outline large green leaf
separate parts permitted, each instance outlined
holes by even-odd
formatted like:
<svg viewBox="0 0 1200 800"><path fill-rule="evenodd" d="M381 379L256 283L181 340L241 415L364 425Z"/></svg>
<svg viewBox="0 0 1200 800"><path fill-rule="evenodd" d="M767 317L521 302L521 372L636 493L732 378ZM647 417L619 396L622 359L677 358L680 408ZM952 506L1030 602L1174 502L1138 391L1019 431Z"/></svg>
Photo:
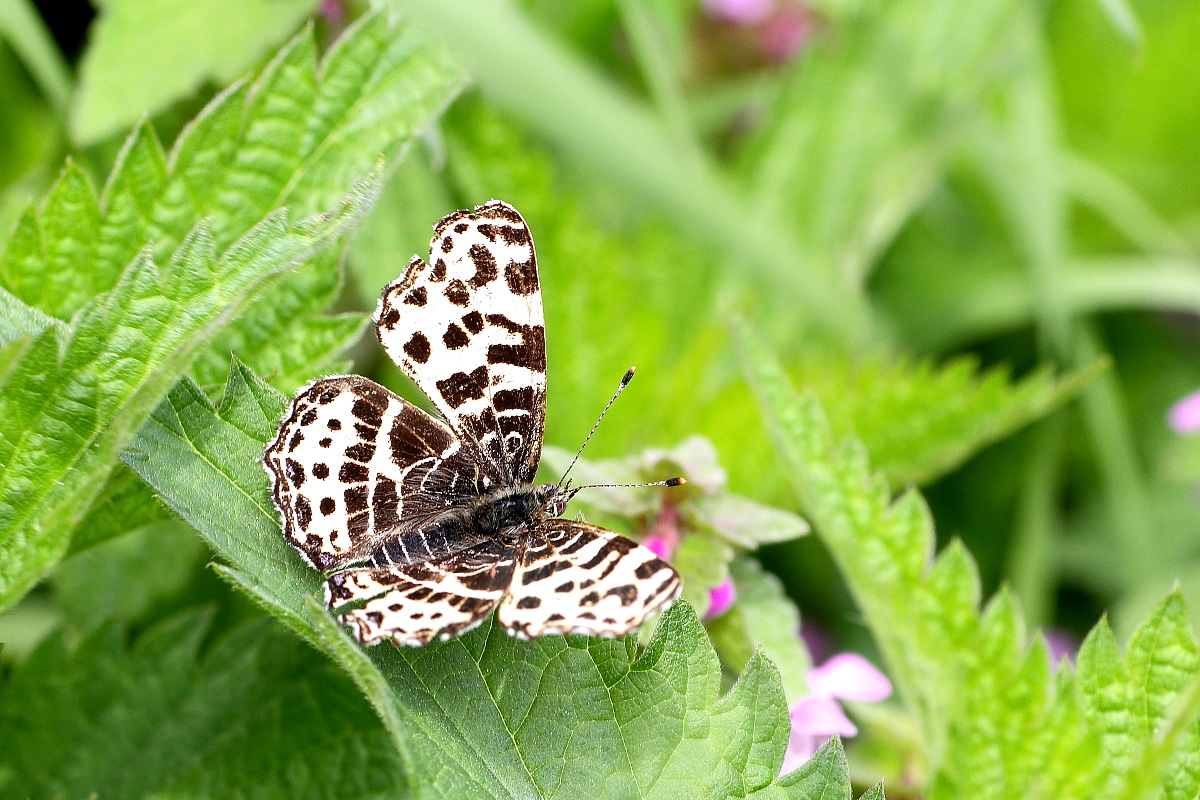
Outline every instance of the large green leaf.
<svg viewBox="0 0 1200 800"><path fill-rule="evenodd" d="M326 246L352 226L370 204L377 181L377 176L360 185L330 214L290 223L285 210L275 211L220 253L208 220L201 221L183 241L168 264L160 266L146 248L124 271L117 286L83 306L63 333L55 326L28 340L7 371L0 396L0 609L13 603L65 552L71 532L107 479L124 445L208 341L247 305L269 278Z"/></svg>
<svg viewBox="0 0 1200 800"><path fill-rule="evenodd" d="M973 560L958 542L932 557L935 540L929 510L914 490L893 499L887 483L870 469L863 446L853 439L837 440L816 398L794 393L783 370L753 334L741 330L751 375L809 519L831 552L885 658L919 732L928 764L924 790L930 798L1038 798L1154 797L1161 787L1170 797L1194 797L1200 786L1195 754L1200 694L1200 657L1177 594L1164 603L1134 639L1124 659L1103 622L1081 652L1078 676L1061 667L1055 676L1044 640L1027 634L1019 609L1007 591L1001 591L981 612L979 578Z"/></svg>
<svg viewBox="0 0 1200 800"><path fill-rule="evenodd" d="M320 574L306 567L281 537L261 460L265 442L274 434L287 400L239 364L234 365L222 404L215 408L193 384L182 382L155 413L126 454L126 460L229 564L220 571L275 615L334 658L355 678L391 731L414 787L424 797L657 797L750 795L802 796L772 787L781 766L789 730L786 704L776 668L760 654L750 659L734 689L719 697L720 671L716 656L691 608L682 603L666 613L648 647L641 652L633 636L617 641L570 637L521 642L490 623L458 639L416 650L386 645L364 650L318 605Z"/></svg>
<svg viewBox="0 0 1200 800"><path fill-rule="evenodd" d="M117 626L104 626L71 650L57 634L42 644L0 687L0 775L0 797L13 799L187 797L254 798L396 798L404 776L386 732L348 679L325 660L266 620L244 625L203 646L212 614L192 611L158 624L127 648Z"/></svg>
<svg viewBox="0 0 1200 800"><path fill-rule="evenodd" d="M285 205L294 216L334 210L346 189L375 165L381 153L398 158L412 137L437 115L461 85L460 74L404 27L376 14L347 31L320 63L309 31L291 41L252 83L239 83L218 97L186 128L168 155L146 126L139 127L128 140L100 197L83 171L70 162L38 208L26 208L0 258L0 342L39 332L56 320L70 320L86 303L101 324L117 324L110 346L125 347L116 337L124 328L141 324L142 316L169 318L167 308L142 308L117 321L96 296L112 289L131 259L167 263L189 230L202 223L216 250L225 249L270 211ZM238 300L222 310L218 321L203 330L172 322L162 341L182 343L158 391L160 396L185 368L205 385L221 382L231 350L289 389L329 366L362 329L363 316L325 314L340 286L336 252L311 257L346 226L331 226L313 246L268 271L272 280L255 282L253 291L222 289ZM147 490L120 482L101 489L108 509L94 514L79 546L105 540L158 513ZM27 568L14 559L8 576L14 596L58 556L60 539L68 534L96 491L90 490L72 499L72 518L37 535L57 543L38 552L24 579L13 577ZM130 430L118 437L123 442L158 397L147 405L123 408ZM116 451L91 474L75 469L75 480L103 479ZM26 358L47 360L48 340Z"/></svg>
<svg viewBox="0 0 1200 800"><path fill-rule="evenodd" d="M100 12L90 31L89 42L80 67L80 85L75 97L71 123L75 140L85 145L126 128L144 114L157 112L171 102L184 98L208 78L225 85L250 67L273 46L281 42L314 7L308 0L214 0L198 3L181 0L106 0L98 4Z"/></svg>

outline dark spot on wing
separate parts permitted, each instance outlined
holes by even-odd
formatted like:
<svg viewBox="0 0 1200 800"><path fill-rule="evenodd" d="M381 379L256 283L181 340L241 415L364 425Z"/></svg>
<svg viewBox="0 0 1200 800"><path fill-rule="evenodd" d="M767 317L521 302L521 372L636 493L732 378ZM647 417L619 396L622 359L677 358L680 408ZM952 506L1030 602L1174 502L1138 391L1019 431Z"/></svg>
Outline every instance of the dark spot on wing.
<svg viewBox="0 0 1200 800"><path fill-rule="evenodd" d="M519 409L524 410L532 409L534 402L534 391L532 387L524 387L517 389L504 389L496 392L493 397L494 408L499 411Z"/></svg>
<svg viewBox="0 0 1200 800"><path fill-rule="evenodd" d="M519 338L519 343L494 344L489 346L487 356L489 364L506 363L524 367L539 372L546 372L546 348L544 330L540 325L525 325L514 322L503 314L490 314L485 317L488 323L505 329Z"/></svg>
<svg viewBox="0 0 1200 800"><path fill-rule="evenodd" d="M466 306L469 302L470 294L465 285L460 279L454 279L449 283L444 291L444 294L448 301L457 306Z"/></svg>
<svg viewBox="0 0 1200 800"><path fill-rule="evenodd" d="M445 236L441 242L441 249L443 253L449 253L453 248L453 239L449 236Z"/></svg>
<svg viewBox="0 0 1200 800"><path fill-rule="evenodd" d="M469 344L470 339L463 329L451 322L443 335L443 342L448 349L453 350L461 349Z"/></svg>
<svg viewBox="0 0 1200 800"><path fill-rule="evenodd" d="M627 584L609 589L604 596L615 596L619 598L622 606L627 606L633 603L637 599L638 593L635 586Z"/></svg>
<svg viewBox="0 0 1200 800"><path fill-rule="evenodd" d="M297 498L295 505L296 520L301 530L307 530L312 518L312 511L308 499L302 495Z"/></svg>
<svg viewBox="0 0 1200 800"><path fill-rule="evenodd" d="M639 565L634 572L635 577L641 580L645 580L652 576L658 569L654 561L648 561Z"/></svg>
<svg viewBox="0 0 1200 800"><path fill-rule="evenodd" d="M469 224L460 222L454 226L454 232L460 234L465 232L470 228Z"/></svg>
<svg viewBox="0 0 1200 800"><path fill-rule="evenodd" d="M327 422L327 427L332 430L339 430L342 428L342 424L340 420L335 418L331 419Z"/></svg>
<svg viewBox="0 0 1200 800"><path fill-rule="evenodd" d="M410 339L403 347L403 351L416 362L420 364L426 364L431 354L430 344L426 336L419 331L414 333Z"/></svg>
<svg viewBox="0 0 1200 800"><path fill-rule="evenodd" d="M389 307L385 314L380 318L380 324L389 330L393 328L400 318L399 311L393 307Z"/></svg>
<svg viewBox="0 0 1200 800"><path fill-rule="evenodd" d="M356 400L352 407L352 412L355 417L365 424L377 428L381 425L382 419L382 409L362 398Z"/></svg>
<svg viewBox="0 0 1200 800"><path fill-rule="evenodd" d="M336 509L336 501L331 497L324 497L320 503L320 510L323 515L327 516L333 513Z"/></svg>
<svg viewBox="0 0 1200 800"><path fill-rule="evenodd" d="M369 474L368 468L364 465L353 462L344 462L339 471L339 480L343 483L362 483L368 480Z"/></svg>
<svg viewBox="0 0 1200 800"><path fill-rule="evenodd" d="M517 296L527 296L537 291L538 284L535 260L531 257L529 261L524 262L510 261L506 266L504 272L505 281L511 291Z"/></svg>
<svg viewBox="0 0 1200 800"><path fill-rule="evenodd" d="M483 328L483 318L479 311L472 311L462 316L462 321L467 330L472 334L478 334Z"/></svg>
<svg viewBox="0 0 1200 800"><path fill-rule="evenodd" d="M554 592L563 593L573 591L575 587L574 581L568 581L555 588Z"/></svg>
<svg viewBox="0 0 1200 800"><path fill-rule="evenodd" d="M368 491L366 486L357 486L348 488L344 491L343 496L346 506L347 513L352 514L356 514L366 510L368 502Z"/></svg>
<svg viewBox="0 0 1200 800"><path fill-rule="evenodd" d="M297 488L303 485L306 478L303 466L293 459L288 458L285 463L285 473L287 477Z"/></svg>
<svg viewBox="0 0 1200 800"><path fill-rule="evenodd" d="M300 423L302 426L306 426L312 423L317 417L317 413L316 409L309 408L300 418Z"/></svg>
<svg viewBox="0 0 1200 800"><path fill-rule="evenodd" d="M430 275L430 282L439 283L446 279L447 271L447 266L444 259L438 258L435 263L432 271Z"/></svg>
<svg viewBox="0 0 1200 800"><path fill-rule="evenodd" d="M312 472L315 477L319 479L324 479L328 477L330 473L328 466L324 463L317 463L312 468Z"/></svg>
<svg viewBox="0 0 1200 800"><path fill-rule="evenodd" d="M326 437L319 440L319 446L323 448L328 448L332 442L332 438Z"/></svg>
<svg viewBox="0 0 1200 800"><path fill-rule="evenodd" d="M289 452L295 450L304 439L302 431L297 430L296 432L290 441L288 448Z"/></svg>
<svg viewBox="0 0 1200 800"><path fill-rule="evenodd" d="M353 460L365 463L370 461L374 454L376 449L375 445L363 442L361 442L346 449L345 454Z"/></svg>
<svg viewBox="0 0 1200 800"><path fill-rule="evenodd" d="M561 614L557 613L553 613L547 617L547 621L551 622L555 622L564 620L566 618Z"/></svg>
<svg viewBox="0 0 1200 800"><path fill-rule="evenodd" d="M554 563L547 563L533 569L526 570L522 576L522 585L527 585L544 579L555 573L555 567Z"/></svg>
<svg viewBox="0 0 1200 800"><path fill-rule="evenodd" d="M410 305L421 307L425 306L427 302L427 291L424 286L420 286L411 291L405 296L404 303Z"/></svg>
<svg viewBox="0 0 1200 800"><path fill-rule="evenodd" d="M484 389L488 384L488 371L486 366L480 366L469 374L460 371L452 374L449 378L436 382L437 389L447 404L452 409L456 409L469 400L482 398L484 394Z"/></svg>
<svg viewBox="0 0 1200 800"><path fill-rule="evenodd" d="M594 605L599 602L600 598L599 592L592 591L581 598L580 603L581 606L589 606Z"/></svg>
<svg viewBox="0 0 1200 800"><path fill-rule="evenodd" d="M376 530L390 530L398 526L399 522L398 510L400 502L394 481L381 477L376 481L373 499L373 508Z"/></svg>
<svg viewBox="0 0 1200 800"><path fill-rule="evenodd" d="M474 265L476 272L468 281L471 287L478 289L495 280L498 275L498 269L495 258L489 249L477 244L470 247L468 255Z"/></svg>
<svg viewBox="0 0 1200 800"><path fill-rule="evenodd" d="M540 599L534 596L527 596L520 599L517 603L517 607L520 609L534 609L540 607L541 603Z"/></svg>

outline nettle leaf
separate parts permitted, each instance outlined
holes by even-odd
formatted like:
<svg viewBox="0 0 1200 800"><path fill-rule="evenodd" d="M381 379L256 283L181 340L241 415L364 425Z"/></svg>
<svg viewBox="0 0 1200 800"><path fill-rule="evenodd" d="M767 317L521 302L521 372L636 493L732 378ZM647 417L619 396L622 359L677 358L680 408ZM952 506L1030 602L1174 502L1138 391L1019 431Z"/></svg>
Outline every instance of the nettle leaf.
<svg viewBox="0 0 1200 800"><path fill-rule="evenodd" d="M158 624L127 647L120 629L110 625L91 634L72 651L57 634L40 645L0 687L0 774L0 799L173 796L220 797L358 798L395 796L404 774L386 731L348 679L330 663L266 619L243 625L202 647L212 614L192 611Z"/></svg>
<svg viewBox="0 0 1200 800"><path fill-rule="evenodd" d="M70 162L39 207L26 210L0 257L0 283L12 294L0 293L0 343L38 332L56 319L105 318L113 302L94 298L113 289L129 263L169 263L185 238L204 220L202 240L218 251L226 250L273 209L286 205L292 217L335 210L346 189L375 166L380 155L399 157L412 137L436 117L462 84L459 72L407 30L376 14L347 31L320 63L310 31L292 39L252 83L238 83L219 96L184 130L168 155L145 124L129 137L99 198L85 174ZM335 252L313 257L347 226L328 226L318 241L268 273L202 330L173 325L167 339L187 344L171 358L172 381L187 368L203 384L220 384L232 351L289 390L324 369L358 336L366 319L361 315L324 315L340 284ZM122 514L136 522L159 514L149 490L117 482L100 489L106 496L121 494L112 512L93 519L79 547L105 540L127 530ZM173 312L145 305L115 324L112 346L120 346L118 335L135 335L142 318L168 319ZM61 548L28 544L42 566L52 563ZM49 360L50 342L24 344L29 359ZM78 518L37 535L58 542ZM43 570L31 563L28 575L11 586L14 596ZM169 385L165 376L158 395L135 407L147 414ZM0 377L16 357L15 350L0 355ZM75 497L75 509L82 513L95 490ZM98 460L99 469L86 479L103 478L112 461ZM121 411L131 427L140 422L132 406ZM8 601L8 584L0 584L0 608ZM127 358L121 368L135 368L135 358ZM117 438L120 444L132 434L132 427Z"/></svg>
<svg viewBox="0 0 1200 800"><path fill-rule="evenodd" d="M620 797L741 796L804 796L775 785L789 733L787 708L777 670L763 655L752 656L735 686L721 698L718 660L691 608L681 603L665 613L647 648L641 650L633 636L618 641L556 636L522 643L489 623L458 639L417 649L359 647L319 604L321 575L307 567L283 540L260 460L266 443L273 435L288 401L242 365L234 363L222 402L215 408L195 385L185 380L161 404L124 457L179 515L192 524L229 565L218 570L263 606L339 663L359 684L392 734L417 795L435 797Z"/></svg>
<svg viewBox="0 0 1200 800"><path fill-rule="evenodd" d="M269 278L329 244L352 226L370 204L378 183L378 174L359 185L333 213L291 223L285 210L273 212L219 254L208 220L201 221L182 243L170 261L161 267L146 248L132 261L117 286L83 306L61 336L52 327L31 340L9 370L0 392L0 569L0 609L15 601L66 552L70 534L110 474L121 449L207 341L241 310Z"/></svg>
<svg viewBox="0 0 1200 800"><path fill-rule="evenodd" d="M1075 396L1107 366L1100 363L1057 379L1047 370L1039 370L1015 382L1002 366L981 372L975 359L962 356L938 365L928 361L886 360L878 358L857 364L823 358L801 359L795 370L789 371L798 387L812 390L827 410L836 437L851 435L865 443L874 467L882 471L892 485L927 483L955 468L982 447L1001 439Z"/></svg>
<svg viewBox="0 0 1200 800"><path fill-rule="evenodd" d="M209 0L201 4L182 0L105 0L93 25L80 67L80 80L71 120L73 138L80 144L90 144L133 123L143 114L153 113L194 91L206 78L228 83L248 68L271 46L280 42L314 7L308 0Z"/></svg>
<svg viewBox="0 0 1200 800"><path fill-rule="evenodd" d="M852 438L839 441L813 395L796 395L781 367L748 328L740 329L753 382L810 521L831 552L858 603L920 733L928 766L925 795L931 798L1077 798L1152 796L1157 786L1173 797L1193 797L1200 788L1196 738L1200 700L1200 658L1177 595L1169 599L1135 637L1124 660L1105 622L1099 625L1080 654L1078 676L1061 666L1055 675L1044 640L1028 636L1018 607L1006 590L996 595L981 612L979 579L973 560L958 542L932 557L935 540L930 512L915 490L893 498L886 482L869 467L864 447Z"/></svg>

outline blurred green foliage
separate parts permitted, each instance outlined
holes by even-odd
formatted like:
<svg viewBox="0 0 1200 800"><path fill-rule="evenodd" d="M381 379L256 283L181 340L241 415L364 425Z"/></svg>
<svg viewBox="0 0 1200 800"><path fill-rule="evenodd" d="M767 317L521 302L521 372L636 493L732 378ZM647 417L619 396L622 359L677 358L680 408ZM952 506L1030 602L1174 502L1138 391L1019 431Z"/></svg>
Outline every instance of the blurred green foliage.
<svg viewBox="0 0 1200 800"><path fill-rule="evenodd" d="M158 696L198 702L230 682L267 711L239 722L248 735L273 725L294 692L330 698L295 711L295 749L316 754L337 738L346 770L278 786L313 792L363 767L350 794L369 797L393 775L417 772L366 750L398 734L386 724L334 737L316 708L371 719L344 680L315 690L297 676L326 669L273 631L238 657L250 664L281 648L298 669L277 681L271 667L241 677L212 659L260 631L259 611L213 576L197 538L116 455L184 375L214 399L234 352L281 392L348 365L424 402L361 329L380 289L426 248L431 224L449 211L500 197L520 209L534 234L543 282L550 366L547 442L573 452L626 367L636 362L640 375L605 421L588 456L615 458L701 434L714 443L734 493L808 515L751 388L730 321L745 319L778 357L793 385L817 398L835 436L856 439L892 486L920 485L942 543L960 541L985 597L1007 584L1000 609L958 631L965 652L994 625L1007 645L1027 640L1005 628L1017 605L1028 624L1084 635L1104 613L1122 640L1151 614L1183 643L1180 604L1200 598L1200 442L1166 426L1167 407L1200 384L1200 104L1200 9L1186 1L1032 0L774 0L764 18L732 20L715 0L391 1L365 34L366 2L117 2L66 4L43 17L29 0L0 1L0 373L7 411L0 421L0 605L16 603L0 620L6 685L36 686L33 663L107 674L159 657L175 665ZM734 671L751 661L745 636L794 614L778 587L843 646L882 654L891 671L921 671L896 655L930 630L890 643L872 620L851 562L809 537L758 551L777 581L740 553L731 568L750 588L745 605L710 631ZM203 310L186 302L199 290L170 264L208 264L250 229L267 239L312 236L246 288L252 269L213 279ZM329 210L384 154L388 173L371 210L353 232L254 228L267 213L286 205L289 223ZM218 744L192 768L105 777L120 797L155 791L232 796L240 788L202 780L206 765L237 761ZM146 357L105 303L131 308L126 324L160 302L194 316L165 327L180 347ZM947 700L913 678L906 699L929 755L966 722L927 708ZM1108 674L1127 705L1139 650L1121 658L1107 626L1089 637L1087 679ZM926 763L906 750L891 763L951 787L959 753ZM141 689L114 679L97 690L96 709L114 708ZM28 421L38 397L78 440ZM832 748L809 772L842 776ZM345 229L371 206L372 190L356 195ZM87 347L115 359L111 374L87 362ZM139 727L149 736L170 726L150 713ZM80 432L76 401L99 408ZM182 626L200 631L176 645L163 639ZM56 750L66 761L90 732ZM46 715L65 704L46 688ZM86 26L86 42L77 53L69 37ZM209 237L212 253L180 245ZM59 791L88 790L64 774ZM203 724L171 735L205 737ZM982 716L987 702L963 688Z"/></svg>

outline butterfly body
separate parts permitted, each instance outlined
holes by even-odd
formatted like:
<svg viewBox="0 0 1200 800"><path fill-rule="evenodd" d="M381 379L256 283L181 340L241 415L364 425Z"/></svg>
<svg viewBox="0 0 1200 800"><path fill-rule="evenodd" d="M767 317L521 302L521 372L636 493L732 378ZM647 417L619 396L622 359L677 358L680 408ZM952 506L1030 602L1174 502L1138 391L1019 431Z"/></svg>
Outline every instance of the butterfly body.
<svg viewBox="0 0 1200 800"><path fill-rule="evenodd" d="M441 420L361 375L332 376L301 389L263 459L283 521L283 537L311 565L330 574L325 583L326 602L366 645L385 640L414 647L455 636L482 623L494 610L500 627L521 638L572 633L606 636L625 635L678 598L680 575L646 548L614 532L561 516L574 491L554 484L534 484L544 433L546 365L542 304L532 239L520 215L508 204L493 202L448 216L435 226L428 262L415 257L403 275L384 289L375 317L377 335L389 355L432 401Z"/></svg>
<svg viewBox="0 0 1200 800"><path fill-rule="evenodd" d="M565 508L566 496L556 484L531 485L525 484L485 491L468 506L449 510L425 526L392 538L376 551L368 562L369 566L402 565L448 556L485 541L517 537L561 514Z"/></svg>

